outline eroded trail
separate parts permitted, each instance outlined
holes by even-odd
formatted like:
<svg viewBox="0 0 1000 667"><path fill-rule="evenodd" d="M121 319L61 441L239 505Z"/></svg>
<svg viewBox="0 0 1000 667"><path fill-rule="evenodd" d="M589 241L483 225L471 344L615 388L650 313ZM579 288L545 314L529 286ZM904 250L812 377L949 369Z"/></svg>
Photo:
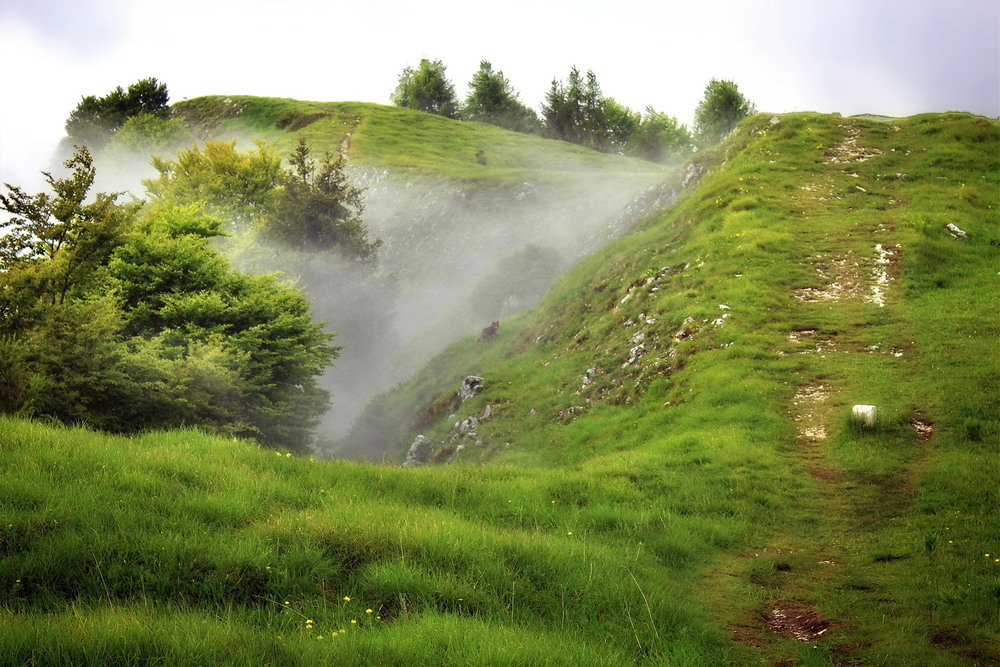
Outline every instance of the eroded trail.
<svg viewBox="0 0 1000 667"><path fill-rule="evenodd" d="M712 581L745 600L742 611L730 617L730 632L740 651L753 655L763 664L802 665L810 652L822 653L830 665L867 664L855 654L861 647L854 638L867 633L862 617L853 613L850 605L893 604L872 594L866 571L879 561L863 543L909 504L912 493L911 475L921 456L919 446L893 452L892 457L876 451L884 442L850 425L852 404L878 404L886 387L902 387L917 353L906 337L906 321L897 310L899 262L905 250L896 235L895 210L903 204L883 182L871 183L871 170L861 168L888 149L873 144L858 125L847 118L839 125L843 135L825 150L821 169L804 177L788 200L788 209L799 212L787 221L796 233L799 263L807 280L788 294L787 338L778 344L781 354L794 357L797 363L787 412L795 433L789 459L804 478L792 523L772 542L742 554ZM919 441L926 441L934 431L932 425L916 416L910 424ZM869 461L857 454L872 449ZM900 129L888 125L888 136Z"/></svg>

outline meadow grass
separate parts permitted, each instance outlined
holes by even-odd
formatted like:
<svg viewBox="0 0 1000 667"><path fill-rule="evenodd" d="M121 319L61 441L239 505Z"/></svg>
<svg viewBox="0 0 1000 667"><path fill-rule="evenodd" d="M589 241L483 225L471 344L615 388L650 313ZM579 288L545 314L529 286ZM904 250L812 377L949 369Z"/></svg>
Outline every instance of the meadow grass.
<svg viewBox="0 0 1000 667"><path fill-rule="evenodd" d="M446 447L455 419L492 412L452 464L416 468L304 459L190 431L113 437L10 418L0 419L0 589L3 595L0 647L13 664L505 664L509 665L986 664L997 654L1000 547L997 543L996 291L997 124L957 114L881 122L808 114L750 118L724 145L700 158L709 169L696 191L567 272L536 309L507 321L490 344L462 339L370 409L397 424L397 463L418 431ZM803 641L767 624L768 613L791 604L825 619L828 629ZM863 300L877 263L875 242L897 247L883 306ZM866 288L836 299L795 299L828 288L838 270ZM876 403L882 417L876 429L857 429L847 418L855 403ZM404 135L433 143L439 120L412 119ZM454 396L463 376L484 376L484 390L464 404ZM802 437L809 409L825 430L822 440ZM258 117L263 128L293 107L276 102ZM954 240L943 227L952 219L971 236ZM875 150L852 160L851 145Z"/></svg>
<svg viewBox="0 0 1000 667"><path fill-rule="evenodd" d="M248 144L251 137L265 140L284 156L290 153L301 135L307 139L316 156L328 152L339 155L346 138L350 163L410 177L432 177L477 182L482 185L577 180L583 175L598 173L612 185L619 177L624 182L644 174L654 179L667 177L672 167L641 160L593 151L567 142L545 139L535 135L511 132L483 123L463 122L399 107L359 102L308 102L282 98L211 95L177 103L174 111L202 130L202 134L224 140L236 139Z"/></svg>

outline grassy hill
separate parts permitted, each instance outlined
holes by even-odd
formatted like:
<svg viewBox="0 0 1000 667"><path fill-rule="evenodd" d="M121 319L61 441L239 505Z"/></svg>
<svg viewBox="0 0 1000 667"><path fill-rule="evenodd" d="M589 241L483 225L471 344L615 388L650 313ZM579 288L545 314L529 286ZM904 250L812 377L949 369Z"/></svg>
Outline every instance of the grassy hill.
<svg viewBox="0 0 1000 667"><path fill-rule="evenodd" d="M414 378L369 407L367 424L391 423L397 462L417 432L434 442L434 463L415 468L297 459L186 431L122 439L14 420L0 420L0 586L4 592L0 645L11 664L252 664L743 665L986 665L1000 655L1000 558L997 277L1000 138L996 122L955 113L881 121L811 114L752 117L719 149L698 159L709 169L697 189L569 270L534 309L504 322L491 342L468 337L442 351ZM855 404L877 405L880 420L874 428L855 427L848 417ZM467 375L484 377L483 390L463 403L455 391ZM453 437L455 421L483 415L473 437Z"/></svg>
<svg viewBox="0 0 1000 667"><path fill-rule="evenodd" d="M349 159L381 169L409 171L423 177L430 175L466 180L514 181L542 177L558 179L567 173L591 171L648 173L658 171L656 165L644 161L600 153L566 142L542 139L538 136L511 132L483 123L454 121L443 117L393 106L356 102L308 102L291 99L248 96L207 96L179 102L173 106L174 115L185 119L201 138L265 139L284 154L289 153L302 133L319 152L345 153Z"/></svg>
<svg viewBox="0 0 1000 667"><path fill-rule="evenodd" d="M529 308L547 289L560 268L573 263L615 238L643 213L633 202L673 174L673 167L589 150L569 143L506 131L491 125L457 121L397 107L354 102L324 103L249 96L210 96L177 103L173 113L187 120L201 138L232 140L249 147L252 140L263 139L286 155L303 135L317 155L327 151L345 156L351 180L366 187L364 220L374 236L383 240L379 261L382 274L394 277L391 286L357 285L357 278L329 258L307 263L299 257L274 261L265 270L279 269L302 284L312 298L319 319L328 322L346 351L324 379L336 400L324 424L328 442L341 438L371 397L403 381L445 345L489 323ZM503 266L514 263L520 270L503 272ZM551 259L525 264L532 256Z"/></svg>

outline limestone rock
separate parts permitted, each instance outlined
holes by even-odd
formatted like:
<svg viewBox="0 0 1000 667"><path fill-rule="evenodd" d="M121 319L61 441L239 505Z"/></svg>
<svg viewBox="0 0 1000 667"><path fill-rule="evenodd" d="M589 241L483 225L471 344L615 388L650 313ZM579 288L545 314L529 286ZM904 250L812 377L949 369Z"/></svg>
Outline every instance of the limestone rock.
<svg viewBox="0 0 1000 667"><path fill-rule="evenodd" d="M484 378L470 375L465 378L459 390L459 395L463 403L483 388Z"/></svg>
<svg viewBox="0 0 1000 667"><path fill-rule="evenodd" d="M429 461L433 452L433 444L431 440L423 435L418 435L410 447L407 454L406 460L402 465L405 467L415 467L423 465Z"/></svg>

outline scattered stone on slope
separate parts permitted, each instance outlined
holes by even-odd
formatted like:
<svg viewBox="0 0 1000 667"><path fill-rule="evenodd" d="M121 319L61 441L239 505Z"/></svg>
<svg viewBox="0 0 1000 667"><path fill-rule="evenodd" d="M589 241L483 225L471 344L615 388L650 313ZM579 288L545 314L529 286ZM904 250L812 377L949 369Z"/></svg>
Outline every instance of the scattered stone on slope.
<svg viewBox="0 0 1000 667"><path fill-rule="evenodd" d="M923 419L918 415L911 420L910 425L914 430L918 439L924 441L929 440L933 435L934 430L932 422Z"/></svg>
<svg viewBox="0 0 1000 667"><path fill-rule="evenodd" d="M459 440L473 440L477 444L481 444L478 438L478 429L481 424L490 420L493 412L493 406L488 404L485 408L483 414L479 416L472 415L454 423L450 435L450 442L454 443Z"/></svg>
<svg viewBox="0 0 1000 667"><path fill-rule="evenodd" d="M798 428L798 437L805 442L819 442L825 440L828 434L825 424L825 414L821 408L829 401L830 391L822 384L803 385L798 389L792 401L797 410L794 418Z"/></svg>
<svg viewBox="0 0 1000 667"><path fill-rule="evenodd" d="M690 163L687 168L681 185L682 189L686 189L690 186L698 182L704 172L704 168L701 164L695 163Z"/></svg>
<svg viewBox="0 0 1000 667"><path fill-rule="evenodd" d="M842 301L848 299L861 299L865 293L863 277L857 263L849 255L844 257L830 257L822 255L817 255L810 259L818 275L826 284L822 287L809 287L796 290L792 297L797 300L809 302Z"/></svg>
<svg viewBox="0 0 1000 667"><path fill-rule="evenodd" d="M604 375L603 369L593 367L588 369L583 376L582 381L581 390L583 390L594 382L597 377Z"/></svg>
<svg viewBox="0 0 1000 667"><path fill-rule="evenodd" d="M891 277L888 269L892 263L898 247L892 244L875 244L876 253L875 266L872 273L870 291L863 300L869 303L873 303L881 307L885 307L885 292L889 285Z"/></svg>
<svg viewBox="0 0 1000 667"><path fill-rule="evenodd" d="M671 268L666 266L660 268L656 274L648 276L641 277L631 283L626 289L626 293L619 301L619 305L622 305L629 301L637 290L651 285L649 292L651 294L657 292L664 284L665 277L671 272ZM678 269L683 270L689 267L686 263Z"/></svg>
<svg viewBox="0 0 1000 667"><path fill-rule="evenodd" d="M677 190L665 184L652 186L635 196L618 214L609 226L609 228L614 236L618 236L639 221L647 217L653 213L668 206L674 202L679 194ZM689 182L688 177L691 172L692 167L697 166L692 164L688 169L682 188L686 188ZM696 180L697 176L691 177Z"/></svg>
<svg viewBox="0 0 1000 667"><path fill-rule="evenodd" d="M793 330L788 336L789 341L798 344L803 344L805 347L797 352L800 354L823 354L838 351L836 342L831 335L824 334L814 329L800 329L798 330Z"/></svg>
<svg viewBox="0 0 1000 667"><path fill-rule="evenodd" d="M465 378L459 389L459 397L463 403L474 396L477 392L482 390L485 381L483 377L469 375Z"/></svg>
<svg viewBox="0 0 1000 667"><path fill-rule="evenodd" d="M404 467L417 467L423 465L429 461L433 453L434 446L431 440L423 435L418 435L409 448L405 462L401 465Z"/></svg>
<svg viewBox="0 0 1000 667"><path fill-rule="evenodd" d="M873 157L884 154L881 150L875 148L858 146L858 139L860 135L860 129L852 124L847 130L844 140L824 156L824 164L844 164L864 162Z"/></svg>
<svg viewBox="0 0 1000 667"><path fill-rule="evenodd" d="M946 227L954 239L955 238L968 238L968 233L952 223L948 223Z"/></svg>

